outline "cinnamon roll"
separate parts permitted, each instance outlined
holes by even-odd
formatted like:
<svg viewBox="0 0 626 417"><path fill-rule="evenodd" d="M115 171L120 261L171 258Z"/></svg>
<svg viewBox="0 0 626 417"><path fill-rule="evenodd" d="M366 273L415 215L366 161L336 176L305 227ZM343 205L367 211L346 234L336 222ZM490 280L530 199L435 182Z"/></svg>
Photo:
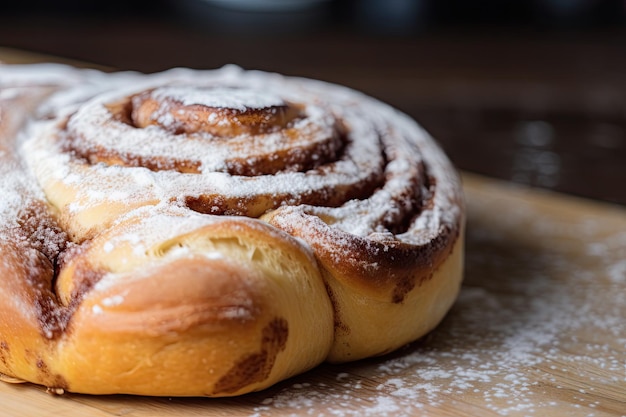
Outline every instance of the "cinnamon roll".
<svg viewBox="0 0 626 417"><path fill-rule="evenodd" d="M8 199L0 207L0 272L7 278L0 282L0 374L62 390L95 394L118 393L178 396L231 396L259 390L327 361L342 362L388 353L426 334L438 324L453 303L462 280L464 209L459 177L436 143L411 118L372 98L341 86L232 67L209 71L178 69L157 74L103 73L58 66L0 67L0 190Z"/></svg>

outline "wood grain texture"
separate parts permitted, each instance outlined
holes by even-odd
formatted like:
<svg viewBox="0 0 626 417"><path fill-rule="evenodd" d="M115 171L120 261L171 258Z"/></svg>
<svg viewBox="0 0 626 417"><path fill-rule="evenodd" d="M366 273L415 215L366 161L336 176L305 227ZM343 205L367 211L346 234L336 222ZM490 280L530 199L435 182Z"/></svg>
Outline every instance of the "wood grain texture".
<svg viewBox="0 0 626 417"><path fill-rule="evenodd" d="M324 365L263 392L232 399L176 398L150 398L126 396L97 397L72 394L52 396L43 389L29 384L0 384L0 415L15 416L47 415L140 416L438 416L624 416L626 408L626 209L511 185L471 175L464 175L469 217L466 256L466 276L460 298L442 324L431 334L391 355L346 365Z"/></svg>
<svg viewBox="0 0 626 417"><path fill-rule="evenodd" d="M64 64L82 68L89 68L98 69L104 71L110 70L110 68L102 65L98 65L81 61L34 52L30 52L17 49L0 46L0 64L33 64L45 62Z"/></svg>

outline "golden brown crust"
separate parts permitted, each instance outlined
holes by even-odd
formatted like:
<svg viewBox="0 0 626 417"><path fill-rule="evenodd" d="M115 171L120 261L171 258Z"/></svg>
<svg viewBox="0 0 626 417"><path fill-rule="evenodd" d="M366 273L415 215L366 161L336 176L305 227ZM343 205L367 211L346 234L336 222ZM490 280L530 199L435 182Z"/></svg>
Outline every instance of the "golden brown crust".
<svg viewBox="0 0 626 417"><path fill-rule="evenodd" d="M437 146L411 119L374 100L338 86L235 69L201 72L176 71L149 76L92 73L63 67L45 68L51 78L44 81L36 69L28 77L0 66L0 80L16 91L0 95L0 190L5 197L0 210L0 375L45 385L55 390L99 394L120 393L179 396L231 396L261 389L327 361L340 362L384 354L418 338L436 326L455 300L462 276L464 219L459 178Z"/></svg>

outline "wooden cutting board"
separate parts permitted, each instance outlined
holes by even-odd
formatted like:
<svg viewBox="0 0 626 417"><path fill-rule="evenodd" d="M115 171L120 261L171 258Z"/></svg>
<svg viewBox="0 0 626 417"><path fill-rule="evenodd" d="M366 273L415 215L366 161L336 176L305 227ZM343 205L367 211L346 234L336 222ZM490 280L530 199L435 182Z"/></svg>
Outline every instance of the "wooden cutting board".
<svg viewBox="0 0 626 417"><path fill-rule="evenodd" d="M0 384L0 416L250 416L528 416L626 416L626 209L531 189L467 174L464 179L468 210L465 281L458 301L441 325L427 337L388 356L344 365L324 365L262 392L231 399L179 398L153 398L122 396L50 395L43 388L27 384ZM0 59L24 62L20 53L11 60L0 47Z"/></svg>

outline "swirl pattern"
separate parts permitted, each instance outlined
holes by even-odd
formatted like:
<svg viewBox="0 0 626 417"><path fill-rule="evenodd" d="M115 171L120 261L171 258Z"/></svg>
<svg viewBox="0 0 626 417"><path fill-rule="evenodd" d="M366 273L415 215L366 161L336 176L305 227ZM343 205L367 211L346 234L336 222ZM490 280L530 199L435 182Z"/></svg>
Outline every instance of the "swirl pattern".
<svg viewBox="0 0 626 417"><path fill-rule="evenodd" d="M388 106L352 90L320 82L228 67L213 71L173 70L155 75L92 73L64 68L75 82L54 87L22 126L17 157L32 180L31 193L51 213L38 221L41 227L57 230L62 244L45 258L53 265L43 285L53 292L38 325L46 340L80 339L61 355L63 363L94 347L84 341L95 322L99 325L98 337L111 337L127 349L138 349L125 363L99 370L103 379L114 380L119 389L99 387L70 369L60 369L55 374L63 384L38 376L25 377L0 366L0 372L84 392L126 392L154 395L234 395L262 388L325 360L339 362L387 353L425 334L439 322L456 297L462 273L463 205L458 177L439 147L412 119ZM235 350L221 369L212 360L211 379L185 367L186 375L158 388L137 381L176 370L157 366L140 367L132 360L144 353L186 363L178 351L168 356L160 350L169 343L181 343L202 355L210 349L223 355L233 340L246 340L241 351ZM288 364L288 357L306 350L304 363ZM120 377L124 367L139 369L137 379ZM33 76L25 80L41 90L47 84ZM320 335L314 345L306 335L312 328ZM109 344L96 349L112 355L116 349ZM209 322L223 329L205 332ZM112 317L124 317L116 329ZM191 388L180 391L181 379ZM177 332L176 342L167 338Z"/></svg>

